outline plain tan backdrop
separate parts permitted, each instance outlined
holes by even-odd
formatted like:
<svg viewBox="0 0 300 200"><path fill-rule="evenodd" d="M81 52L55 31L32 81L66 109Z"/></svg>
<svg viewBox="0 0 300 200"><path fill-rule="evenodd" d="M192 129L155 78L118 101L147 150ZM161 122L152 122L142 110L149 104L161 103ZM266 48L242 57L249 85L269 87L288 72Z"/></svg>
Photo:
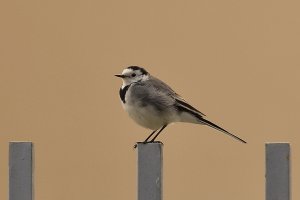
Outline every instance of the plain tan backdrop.
<svg viewBox="0 0 300 200"><path fill-rule="evenodd" d="M8 199L8 141L33 141L35 145L35 195L37 200L136 199L136 153L132 148L135 142L143 140L150 132L134 123L122 109L118 94L121 81L113 76L129 65L140 65L170 85L189 102L207 115L209 119L247 140L248 144L244 145L208 127L186 124L176 124L167 128L159 138L164 144L164 200L199 199L225 199L242 200L264 199L264 143L285 141L292 143L292 199L299 199L300 139L299 133L300 99L300 22L299 1L260 0L248 1L223 0L209 1L101 1L90 0L20 1L1 0L0 6L0 199Z"/></svg>

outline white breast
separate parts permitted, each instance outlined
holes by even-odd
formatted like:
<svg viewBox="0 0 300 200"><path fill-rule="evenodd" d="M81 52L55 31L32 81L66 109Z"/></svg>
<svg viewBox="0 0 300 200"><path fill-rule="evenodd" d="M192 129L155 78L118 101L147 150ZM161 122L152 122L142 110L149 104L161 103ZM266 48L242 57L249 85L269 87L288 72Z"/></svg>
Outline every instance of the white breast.
<svg viewBox="0 0 300 200"><path fill-rule="evenodd" d="M129 103L125 103L127 104L123 104L124 109L128 112L129 115L135 122L144 127L152 130L156 130L160 128L164 125L169 123L167 119L163 116L156 112L151 106L147 106L143 107L136 105L129 105Z"/></svg>
<svg viewBox="0 0 300 200"><path fill-rule="evenodd" d="M170 121L170 113L161 113L163 112L157 110L152 106L143 104L143 102L138 102L134 101L131 97L131 88L129 88L125 96L125 104L122 102L123 107L125 110L134 121L138 124L144 127L152 130L156 130L167 124L168 124L173 121Z"/></svg>

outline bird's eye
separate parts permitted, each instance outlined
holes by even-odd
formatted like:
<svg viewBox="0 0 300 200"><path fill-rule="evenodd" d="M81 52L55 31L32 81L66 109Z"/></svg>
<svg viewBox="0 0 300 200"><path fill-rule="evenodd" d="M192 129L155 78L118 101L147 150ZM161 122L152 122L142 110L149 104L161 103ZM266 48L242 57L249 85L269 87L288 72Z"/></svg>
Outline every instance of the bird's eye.
<svg viewBox="0 0 300 200"><path fill-rule="evenodd" d="M135 77L137 75L134 73L130 76Z"/></svg>

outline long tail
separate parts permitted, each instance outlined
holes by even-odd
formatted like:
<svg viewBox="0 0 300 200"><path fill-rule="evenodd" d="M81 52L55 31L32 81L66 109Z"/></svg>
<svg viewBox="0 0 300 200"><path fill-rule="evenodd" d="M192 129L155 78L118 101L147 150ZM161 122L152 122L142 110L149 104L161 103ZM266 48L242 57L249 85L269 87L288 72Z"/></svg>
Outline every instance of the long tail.
<svg viewBox="0 0 300 200"><path fill-rule="evenodd" d="M240 138L235 135L234 135L217 125L203 118L204 116L205 115L188 104L184 102L178 101L177 99L177 104L176 104L178 112L185 112L190 114L196 118L201 124L204 124L209 126L226 134L234 138L235 139L239 140L240 142L247 143L247 142ZM188 120L184 122L191 122ZM194 121L193 123L195 123Z"/></svg>
<svg viewBox="0 0 300 200"><path fill-rule="evenodd" d="M224 133L234 138L235 139L239 140L240 142L247 143L246 141L229 132L217 125L207 120L202 117L198 118L200 117L197 118L201 121L200 122L211 127Z"/></svg>

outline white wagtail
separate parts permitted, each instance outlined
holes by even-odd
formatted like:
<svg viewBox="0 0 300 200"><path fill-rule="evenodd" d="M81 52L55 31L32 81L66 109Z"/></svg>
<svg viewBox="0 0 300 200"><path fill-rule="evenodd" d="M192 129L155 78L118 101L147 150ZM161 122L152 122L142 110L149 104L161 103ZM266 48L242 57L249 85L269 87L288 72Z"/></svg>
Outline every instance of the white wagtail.
<svg viewBox="0 0 300 200"><path fill-rule="evenodd" d="M122 74L115 75L115 76L122 78L123 84L119 92L123 107L127 111L129 115L135 122L144 127L154 131L145 139L144 143L148 142L152 135L156 134L150 142L154 142L155 140L162 131L168 125L175 122L184 122L207 125L220 131L246 144L244 140L232 134L219 126L204 118L206 114L204 114L189 104L179 95L166 84L150 74L143 68L136 66L130 66L123 70Z"/></svg>

